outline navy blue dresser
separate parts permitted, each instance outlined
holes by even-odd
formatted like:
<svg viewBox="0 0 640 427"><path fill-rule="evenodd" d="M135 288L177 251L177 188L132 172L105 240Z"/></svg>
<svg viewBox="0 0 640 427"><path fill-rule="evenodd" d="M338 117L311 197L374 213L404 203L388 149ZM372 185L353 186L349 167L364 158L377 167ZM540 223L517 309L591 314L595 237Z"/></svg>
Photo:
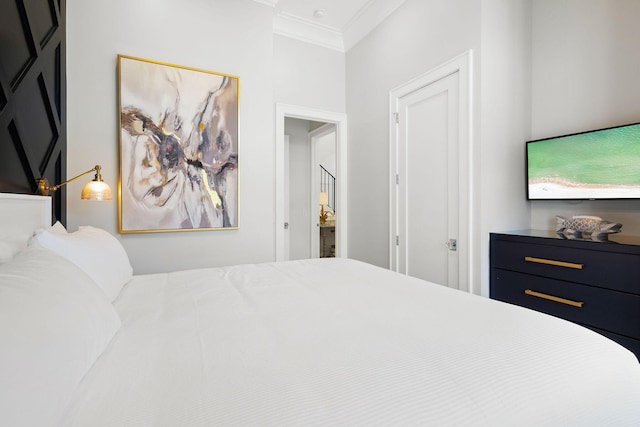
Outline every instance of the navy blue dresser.
<svg viewBox="0 0 640 427"><path fill-rule="evenodd" d="M490 234L490 298L523 306L580 324L604 335L633 351L640 360L640 237L613 235L605 242L577 239L568 239L552 231L529 230Z"/></svg>

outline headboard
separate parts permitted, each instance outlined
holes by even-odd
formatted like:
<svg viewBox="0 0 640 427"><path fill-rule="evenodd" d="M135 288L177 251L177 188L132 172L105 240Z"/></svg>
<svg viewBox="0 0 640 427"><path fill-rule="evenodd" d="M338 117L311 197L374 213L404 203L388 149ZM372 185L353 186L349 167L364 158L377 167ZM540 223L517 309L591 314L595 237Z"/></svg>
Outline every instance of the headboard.
<svg viewBox="0 0 640 427"><path fill-rule="evenodd" d="M0 238L23 235L24 236L30 235L35 229L41 228L45 228L51 225L51 197L18 194L0 193Z"/></svg>

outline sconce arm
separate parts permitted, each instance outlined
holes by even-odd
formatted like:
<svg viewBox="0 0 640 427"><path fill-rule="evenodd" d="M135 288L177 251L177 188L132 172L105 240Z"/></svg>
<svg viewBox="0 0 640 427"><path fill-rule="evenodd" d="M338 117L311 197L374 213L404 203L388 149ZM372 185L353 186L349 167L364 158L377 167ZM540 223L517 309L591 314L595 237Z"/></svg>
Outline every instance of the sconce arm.
<svg viewBox="0 0 640 427"><path fill-rule="evenodd" d="M39 195L46 196L51 192L55 192L56 191L63 186L94 171L96 172L95 179L93 179L98 181L102 180L101 173L100 174L101 166L97 164L95 167L74 177L59 184L50 187L47 178L39 178L37 181L37 192Z"/></svg>

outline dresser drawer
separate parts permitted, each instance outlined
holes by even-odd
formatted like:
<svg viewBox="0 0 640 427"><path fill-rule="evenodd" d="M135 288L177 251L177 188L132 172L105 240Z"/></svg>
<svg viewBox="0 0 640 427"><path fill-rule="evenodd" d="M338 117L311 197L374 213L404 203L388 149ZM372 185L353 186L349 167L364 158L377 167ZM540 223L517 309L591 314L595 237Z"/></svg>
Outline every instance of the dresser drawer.
<svg viewBox="0 0 640 427"><path fill-rule="evenodd" d="M581 249L534 243L528 243L503 240L493 240L491 244L491 265L494 267L551 278L596 286L631 293L640 294L640 255L617 253L598 250ZM606 245L615 243L592 243L596 247L601 248Z"/></svg>
<svg viewBox="0 0 640 427"><path fill-rule="evenodd" d="M573 283L530 275L497 268L491 268L491 298L519 305L579 323L640 340L640 296Z"/></svg>

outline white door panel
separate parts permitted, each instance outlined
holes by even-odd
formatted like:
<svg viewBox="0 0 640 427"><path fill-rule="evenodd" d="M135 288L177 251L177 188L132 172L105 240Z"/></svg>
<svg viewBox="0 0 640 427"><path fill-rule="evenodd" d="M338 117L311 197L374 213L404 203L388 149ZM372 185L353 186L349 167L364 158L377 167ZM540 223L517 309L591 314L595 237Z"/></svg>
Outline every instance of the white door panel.
<svg viewBox="0 0 640 427"><path fill-rule="evenodd" d="M418 89L400 98L398 103L397 186L398 255L397 270L403 273L454 288L458 288L458 254L446 245L450 238L458 240L458 74L454 73L424 87Z"/></svg>
<svg viewBox="0 0 640 427"><path fill-rule="evenodd" d="M390 237L390 269L462 290L473 292L474 282L470 274L476 242L473 227L473 186L471 180L473 175L472 114L472 50L466 52L399 86L390 91Z"/></svg>

